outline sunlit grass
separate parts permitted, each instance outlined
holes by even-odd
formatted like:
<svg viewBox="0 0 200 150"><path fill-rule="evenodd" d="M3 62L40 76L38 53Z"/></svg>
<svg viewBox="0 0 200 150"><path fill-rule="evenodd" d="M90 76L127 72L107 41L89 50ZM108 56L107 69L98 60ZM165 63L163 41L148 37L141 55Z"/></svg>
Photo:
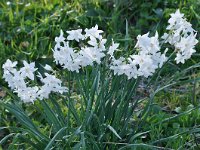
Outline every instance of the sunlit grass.
<svg viewBox="0 0 200 150"><path fill-rule="evenodd" d="M43 103L37 102L34 106L21 104L20 100L15 112L21 110L21 114L23 118L17 118L21 121L17 121L10 112L14 105L8 105L6 109L0 106L0 129L4 126L22 127L19 122L24 120L28 120L27 127L32 129L32 123L40 130L36 132L32 130L22 132L15 129L8 129L0 130L0 149L15 149L19 148L25 149L31 146L37 148L45 147L54 144L53 137L58 138L63 132L69 132L70 137L64 137L63 141L70 143L62 149L83 147L87 144L94 148L105 149L113 149L125 146L135 149L155 149L161 147L177 149L194 148L199 148L199 125L200 121L199 102L199 82L194 79L199 76L199 69L191 69L186 75L178 73L184 68L198 63L200 47L198 43L196 54L188 64L180 66L172 64L160 76L158 86L162 86L165 81L171 81L164 73L174 74L174 79L178 84L170 86L159 92L154 96L154 100L150 103L152 107L150 109L146 108L149 115L142 114L142 111L149 102L149 98L152 93L152 86L148 89L141 89L137 91L141 101L127 126L132 130L121 132L119 136L123 135L125 141L121 141L114 129L120 125L123 127L117 117L121 115L121 110L113 109L109 103L106 109L101 107L96 107L95 112L100 115L100 121L95 115L96 120L89 121L91 112L87 112L87 108L83 106L84 98L80 93L85 91L77 91L68 99L72 100L68 103L63 103L61 99L54 96L61 108L62 118L57 118L56 114L60 111L52 113L51 110L55 111L56 104L48 101ZM200 30L199 22L200 22L198 9L200 6L199 2L194 0L184 1L180 0L174 1L172 0L159 2L155 0L151 1L130 1L114 0L108 1L90 0L86 1L82 0L69 1L55 0L26 1L12 0L8 6L8 1L2 0L0 4L0 67L9 58L16 60L29 60L36 61L40 64L51 63L53 67L60 71L52 62L52 48L54 45L54 39L59 33L60 29L68 30L71 29L91 27L98 23L100 29L104 30L106 35L115 39L123 45L127 51L133 49L136 41L136 35L151 31L153 35L156 30L161 34L166 26L166 18L168 18L170 13L179 8L183 11L196 30ZM13 98L18 99L3 87L3 91L7 91L6 97L0 100L3 102L14 102ZM56 119L63 120L61 125L67 122L70 129L69 131L59 126L55 127L50 124L56 124ZM115 96L117 106L120 95L120 83L115 88L119 88L119 92ZM79 125L81 121L85 122L83 128L88 130L89 132L83 132ZM93 75L90 82L84 84L92 86L95 76ZM108 120L112 120L103 125L99 121L103 123L105 114ZM81 80L71 87L81 87ZM52 115L53 120L45 120L47 115ZM1 86L6 86L6 83L0 77ZM51 108L44 112L43 107L47 107L46 102ZM37 134L39 136L29 141L33 134ZM114 116L114 111L118 111L118 115ZM20 139L28 143L19 143ZM75 107L68 110L68 105ZM76 75L70 80L76 80ZM70 117L66 117L70 110ZM92 105L93 109L98 103ZM184 75L189 78L181 78ZM93 136L90 132L96 133ZM185 82L189 79L189 84ZM94 97L95 102L98 97ZM73 112L75 108L78 112ZM38 145L33 143L38 141ZM111 123L112 127L107 125ZM64 146L60 144L55 146ZM82 79L85 77L83 73ZM0 72L2 76L1 68ZM88 139L87 143L85 139Z"/></svg>

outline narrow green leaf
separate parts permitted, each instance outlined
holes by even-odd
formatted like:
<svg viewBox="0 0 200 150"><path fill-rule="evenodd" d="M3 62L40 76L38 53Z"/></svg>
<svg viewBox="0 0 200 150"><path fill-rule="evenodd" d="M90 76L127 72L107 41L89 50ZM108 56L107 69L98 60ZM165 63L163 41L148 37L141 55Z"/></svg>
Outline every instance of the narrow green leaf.
<svg viewBox="0 0 200 150"><path fill-rule="evenodd" d="M42 139L47 140L48 138L39 131L37 127L36 127L32 121L26 114L20 106L16 104L9 104L1 103L2 105L3 106L17 118L23 126L24 126L29 130L36 136L40 138L42 141Z"/></svg>
<svg viewBox="0 0 200 150"><path fill-rule="evenodd" d="M51 149L51 148L55 141L64 130L66 130L67 127L64 127L59 130L58 131L50 141L44 150L47 150Z"/></svg>
<svg viewBox="0 0 200 150"><path fill-rule="evenodd" d="M0 145L1 145L5 142L7 142L5 141L17 133L11 133L7 135L0 140Z"/></svg>
<svg viewBox="0 0 200 150"><path fill-rule="evenodd" d="M174 149L162 147L150 145L149 144L145 144L141 143L142 144L127 144L127 145L120 148L119 150L127 150L127 148L137 148L135 149L140 148L144 149L145 147L145 149L148 148L151 150L155 150L153 149L158 150L156 149L163 150L172 150Z"/></svg>
<svg viewBox="0 0 200 150"><path fill-rule="evenodd" d="M46 100L43 100L39 102L42 104L42 105L44 109L43 109L46 116L45 120L46 119L49 123L50 124L52 124L55 130L56 131L57 131L61 128L62 128L61 122L60 121L57 116L57 115L50 107L45 101Z"/></svg>
<svg viewBox="0 0 200 150"><path fill-rule="evenodd" d="M113 127L109 125L107 125L108 129L109 129L121 140L123 138L121 138Z"/></svg>

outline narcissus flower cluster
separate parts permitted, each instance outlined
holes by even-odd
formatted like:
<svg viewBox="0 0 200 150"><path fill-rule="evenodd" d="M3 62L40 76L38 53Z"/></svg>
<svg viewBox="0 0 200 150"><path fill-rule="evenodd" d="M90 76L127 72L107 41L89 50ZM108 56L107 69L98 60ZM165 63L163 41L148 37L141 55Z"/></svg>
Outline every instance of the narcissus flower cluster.
<svg viewBox="0 0 200 150"><path fill-rule="evenodd" d="M187 21L185 17L184 19L184 14L180 13L180 12L178 9L176 12L171 14L171 18L168 21L169 25L168 25L167 29L169 32L170 33L165 33L162 38L165 40L165 43L169 43L175 47L176 54L176 58L175 59L177 64L180 63L185 63L185 60L189 60L187 59L191 58L192 54L196 52L196 51L194 48L198 41L196 38L197 32L193 29L191 24L188 22Z"/></svg>
<svg viewBox="0 0 200 150"><path fill-rule="evenodd" d="M156 32L155 36L151 37L149 37L149 33L142 35L138 35L137 40L138 40L135 46L135 48L139 51L138 54L134 54L129 56L128 58L120 57L119 59L115 59L113 55L111 55L112 61L112 63L110 69L114 70L114 74L119 74L117 75L126 74L129 79L132 78L136 78L140 76L142 76L147 77L152 75L158 67L162 67L163 63L167 60L167 57L165 55L166 52L162 54L160 51L160 47L158 37L158 33Z"/></svg>
<svg viewBox="0 0 200 150"><path fill-rule="evenodd" d="M67 31L65 32L69 35L65 39L64 34L62 30L60 32L60 36L55 38L56 45L55 46L53 52L53 56L55 60L56 64L60 64L63 68L68 70L70 71L74 71L79 72L79 68L87 66L92 66L94 62L98 63L99 65L101 62L101 60L105 55L104 51L107 49L105 47L106 39L103 39L101 34L104 32L102 30L98 30L98 25L96 25L96 26L89 29L86 28L84 31L86 33L83 33L82 29ZM80 44L76 47L71 47L72 42L75 42L72 44Z"/></svg>
<svg viewBox="0 0 200 150"><path fill-rule="evenodd" d="M147 77L151 76L155 73L156 69L161 68L168 58L166 54L168 50L168 48L162 50L157 31L154 36L150 36L149 33L137 36L137 42L131 55L127 57L116 55L116 53L119 49L119 43L115 43L112 38L111 45L106 46L107 39L104 39L102 35L103 31L98 29L98 25L91 28L71 30L64 32L61 30L59 36L54 39L56 43L53 52L53 56L56 63L69 71L74 71L78 73L81 68L94 65L94 63L99 64L104 60L106 60L108 68L113 71L115 75L126 75L128 79L142 77ZM61 80L57 79L51 66L47 65L44 68L47 72L42 75L38 72L34 62L29 64L25 61L23 61L24 66L18 70L16 69L17 61L13 62L8 59L3 66L4 73L3 78L7 81L10 88L15 91L24 102L33 102L37 99L48 99L51 92L57 92L62 93L67 91L66 87L61 86ZM176 54L176 58L175 59L176 63L185 63L185 60L189 59L195 51L194 48L198 41L196 38L197 32L193 29L191 24L184 19L184 14L181 14L178 9L175 13L171 14L171 17L168 22L169 24L167 28L168 33L165 33L162 37L164 43L168 43L174 46ZM32 84L36 76L42 84L41 86ZM37 76L35 75L37 71Z"/></svg>
<svg viewBox="0 0 200 150"><path fill-rule="evenodd" d="M37 99L41 99L40 100L49 98L49 94L52 92L58 92L62 94L62 93L67 91L67 88L61 86L61 80L57 79L54 75L47 73L45 73L45 77L43 77L38 71L38 76L43 85L40 86L36 85L30 86L32 81L33 82L36 78L35 77L35 72L39 69L35 68L35 62L30 63L30 64L25 61L23 61L23 63L24 67L23 67L18 70L16 69L18 61L12 62L12 61L8 59L3 65L3 67L2 67L4 71L3 77L8 84L8 85L18 96L22 101L27 102L33 102Z"/></svg>

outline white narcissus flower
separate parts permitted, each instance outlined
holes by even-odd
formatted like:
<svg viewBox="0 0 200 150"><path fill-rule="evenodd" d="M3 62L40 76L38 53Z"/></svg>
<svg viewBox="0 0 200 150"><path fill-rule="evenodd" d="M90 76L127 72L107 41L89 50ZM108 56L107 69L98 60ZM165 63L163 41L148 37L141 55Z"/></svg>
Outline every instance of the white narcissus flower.
<svg viewBox="0 0 200 150"><path fill-rule="evenodd" d="M50 94L51 94L51 89L46 85L42 85L44 86L41 86L39 91L38 92L38 97L40 100L47 99L48 99Z"/></svg>
<svg viewBox="0 0 200 150"><path fill-rule="evenodd" d="M19 98L24 102L26 103L30 102L34 103L34 102L38 97L38 92L39 88L36 86L34 87L29 87L21 89L17 89L15 92L17 93Z"/></svg>
<svg viewBox="0 0 200 150"><path fill-rule="evenodd" d="M13 77L13 82L16 90L17 89L23 89L27 87L27 83L25 82L25 78L21 75L20 71L19 71L15 72L15 73Z"/></svg>
<svg viewBox="0 0 200 150"><path fill-rule="evenodd" d="M78 30L65 31L70 35L67 36L67 40L77 40L75 41L79 42L79 40L83 40L84 39L84 35L82 35L82 29L76 29Z"/></svg>
<svg viewBox="0 0 200 150"><path fill-rule="evenodd" d="M23 77L21 75L18 71L17 71L10 73L5 73L4 71L3 77L8 84L8 85L12 90L22 88L26 88L26 84Z"/></svg>
<svg viewBox="0 0 200 150"><path fill-rule="evenodd" d="M105 55L105 54L92 47L85 47L87 48L82 48L81 52L80 53L82 56L86 58L85 61L93 62L97 62L99 65L101 62L101 57L102 59ZM90 65L92 65L91 63Z"/></svg>
<svg viewBox="0 0 200 150"><path fill-rule="evenodd" d="M98 25L96 25L96 26L89 29L85 29L86 34L84 36L82 33L82 29L67 31L65 31L69 34L66 41L63 41L63 44L60 44L59 40L55 40L56 44L53 50L53 56L55 60L56 64L60 64L63 68L68 70L71 71L76 71L78 74L80 67L85 67L89 65L92 66L94 62L98 63L99 64L101 63L101 59L105 56L105 52L104 52L106 49L105 45L106 43L106 39L103 39L101 33L103 33L103 31L102 30L98 30ZM78 43L81 40L83 40L79 46L74 48L70 47L68 43L75 39ZM60 33L60 37L63 37L62 32ZM82 43L86 42L85 43L85 44Z"/></svg>
<svg viewBox="0 0 200 150"><path fill-rule="evenodd" d="M65 39L63 35L64 35L62 30L60 30L60 36L55 38L55 40L58 44L59 43L60 46L60 43L65 41Z"/></svg>
<svg viewBox="0 0 200 150"><path fill-rule="evenodd" d="M177 64L180 63L184 64L185 62L185 58L179 53L177 53L176 56L175 60Z"/></svg>
<svg viewBox="0 0 200 150"><path fill-rule="evenodd" d="M20 74L22 73L18 72L16 68L15 68L17 64L16 60L15 62L13 62L8 59L3 65L2 67L4 70L3 77L8 84L9 87L14 90L15 89L22 88L20 87L25 88L26 86L26 82L25 84L24 77Z"/></svg>
<svg viewBox="0 0 200 150"><path fill-rule="evenodd" d="M112 45L110 46L107 54L111 55L112 57L115 50L116 51L119 46L119 43L114 43L113 38L112 41Z"/></svg>
<svg viewBox="0 0 200 150"><path fill-rule="evenodd" d="M158 33L156 32L155 36L151 37L149 37L149 33L145 34L141 36L142 35L138 35L137 40L138 40L135 46L136 48L140 49L140 53L147 54L149 53L154 54L158 52L159 50L160 52L160 49L158 37Z"/></svg>
<svg viewBox="0 0 200 150"><path fill-rule="evenodd" d="M197 32L193 29L191 24L188 22L187 21L185 17L184 19L184 14L181 14L179 9L175 13L171 14L171 17L168 22L169 24L167 28L167 29L169 32L170 33L165 33L162 37L163 40L164 38L165 43L168 43L174 46L174 49L177 51L175 60L177 64L180 63L185 63L186 60L190 58L191 58L192 54L196 52L194 49L195 45L199 42L198 41L196 38L196 36Z"/></svg>
<svg viewBox="0 0 200 150"><path fill-rule="evenodd" d="M158 37L158 33L156 32L155 36L151 37L149 37L149 33L142 35L138 35L137 40L138 38L135 48L139 49L138 54L131 55L126 59L129 61L125 61L125 58L116 60L113 55L111 58L112 63L110 67L111 70L114 70L114 74L118 74L119 75L124 74L129 78L127 79L136 78L140 76L148 77L152 75L154 75L153 74L157 68L162 67L163 63L167 60L166 53L166 51L163 53L160 52L160 47ZM112 52L113 51L109 52L112 53Z"/></svg>
<svg viewBox="0 0 200 150"><path fill-rule="evenodd" d="M37 74L39 74L38 76L44 85L42 86L32 86L34 87L29 86L29 84L31 81L31 80L34 80L34 75L33 73L38 69L36 68L35 67L35 62L29 64L25 61L23 61L24 67L18 70L15 68L17 63L9 60L7 60L3 66L2 66L4 70L3 77L8 84L8 85L18 96L23 102L27 103L28 102L32 102L32 104L35 100L40 99L48 98L50 93L53 92L58 92L62 94L62 93L67 91L67 88L62 86L61 85L62 82L53 75L46 73L45 72L46 77L44 79L40 73ZM46 65L45 68L52 71L54 74L54 72L50 65ZM29 78L30 80L30 81L28 81Z"/></svg>
<svg viewBox="0 0 200 150"><path fill-rule="evenodd" d="M20 72L21 74L24 78L27 77L32 80L34 80L34 72L38 69L36 68L35 67L35 62L28 64L25 60L23 61L24 67L20 69Z"/></svg>
<svg viewBox="0 0 200 150"><path fill-rule="evenodd" d="M194 35L191 34L190 36L186 37L181 37L180 41L175 44L175 47L181 51L183 52L188 50L193 49L198 42L198 40L196 38L196 34Z"/></svg>
<svg viewBox="0 0 200 150"><path fill-rule="evenodd" d="M148 32L147 34L141 35L143 36L139 35L137 37L137 42L135 46L135 48L138 48L144 51L148 50L149 46L150 48L151 42L151 41L149 37L148 38L149 34Z"/></svg>
<svg viewBox="0 0 200 150"><path fill-rule="evenodd" d="M6 59L8 60L3 64L2 68L4 69L4 72L8 72L6 71L10 72L14 72L16 69L15 68L18 62L16 61L12 62L10 59Z"/></svg>
<svg viewBox="0 0 200 150"><path fill-rule="evenodd" d="M45 74L46 77L41 79L41 82L44 83L44 84L48 90L54 92L58 92L62 94L63 92L67 92L67 88L61 86L62 81L58 79L53 75L46 73Z"/></svg>
<svg viewBox="0 0 200 150"><path fill-rule="evenodd" d="M156 68L158 68L158 65L157 64L153 64L153 60L151 55L141 54L137 55L132 55L131 58L132 58L134 63L138 66L138 72L137 70L138 76L143 76L147 77L151 75L153 74L151 73L154 73Z"/></svg>
<svg viewBox="0 0 200 150"><path fill-rule="evenodd" d="M102 38L102 37L103 36L99 37L99 41L98 48L99 51L106 51L105 45L107 41L107 40Z"/></svg>
<svg viewBox="0 0 200 150"><path fill-rule="evenodd" d="M86 27L85 31L86 35L85 33L85 37L93 37L98 39L102 37L101 36L100 34L104 32L102 30L98 30L98 25L95 25L95 27L90 28L92 29L87 29Z"/></svg>
<svg viewBox="0 0 200 150"><path fill-rule="evenodd" d="M73 72L76 71L78 73L79 73L79 69L81 68L79 64L84 60L81 59L80 61L77 57L75 60L67 62L67 63L63 65L63 68Z"/></svg>
<svg viewBox="0 0 200 150"><path fill-rule="evenodd" d="M120 75L124 74L128 76L129 75L131 70L131 66L126 64L123 64L117 67L120 67L118 69L120 70L116 73L119 75Z"/></svg>
<svg viewBox="0 0 200 150"><path fill-rule="evenodd" d="M182 22L182 20L184 16L184 14L181 14L179 9L174 13L170 14L171 17L168 21L169 25L170 24L167 28L168 29L174 28L178 28L179 27L177 23L180 22Z"/></svg>
<svg viewBox="0 0 200 150"><path fill-rule="evenodd" d="M98 47L98 42L96 38L92 36L91 35L89 42L88 40L88 44L94 47Z"/></svg>

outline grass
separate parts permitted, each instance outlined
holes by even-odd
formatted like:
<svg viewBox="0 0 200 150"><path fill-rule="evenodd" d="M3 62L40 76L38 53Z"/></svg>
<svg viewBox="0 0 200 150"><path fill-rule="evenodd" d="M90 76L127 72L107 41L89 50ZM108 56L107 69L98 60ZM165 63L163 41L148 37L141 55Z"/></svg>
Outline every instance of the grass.
<svg viewBox="0 0 200 150"><path fill-rule="evenodd" d="M54 45L54 39L59 33L60 29L67 30L71 29L91 27L98 23L100 29L103 29L108 37L113 38L118 42L130 53L134 46L136 41L136 36L151 31L153 34L156 30L162 35L167 24L167 18L169 18L169 14L179 8L186 16L196 30L200 32L200 16L198 9L200 6L200 1L196 0L155 0L151 1L145 0L138 1L118 0L86 0L65 1L59 0L42 0L38 1L30 0L24 1L14 0L7 6L7 1L3 0L0 3L0 67L9 58L15 60L25 60L38 61L37 65L46 63L50 64L53 62L52 55L52 48ZM104 125L100 125L93 129L87 129L87 131L96 132L99 127L102 131L96 134L103 139L102 143L89 143L98 138L93 136L88 132L84 132L78 126L81 120L85 120L85 126L87 123L87 117L77 119L76 115L81 116L80 114L85 113L89 119L90 112L84 112L88 108L83 108L81 102L82 96L75 93L68 99L77 99L71 103L64 104L58 98L58 102L62 109L64 119L65 120L69 111L72 117L67 119L73 136L69 137L65 137L70 144L65 147L71 147L78 148L88 144L104 149L114 149L118 148L125 149L158 149L161 147L172 149L199 149L200 128L199 89L199 82L194 80L193 82L171 86L159 92L155 95L149 111L149 115L140 122L140 117L143 116L142 111L148 101L142 101L131 118L129 124L131 131L125 131L135 134L125 137L126 141L119 141L123 133L119 135L115 130L118 124L112 126ZM54 128L48 125L57 119L62 120L63 118L57 118L51 113L51 109L56 107L55 103L50 103L50 108L45 112L42 107L47 107L46 103L36 103L34 106L30 105L26 106L19 101L15 111L23 110L21 114L25 119L30 118L32 119L25 125L34 129L34 125L39 126L40 130L36 133L32 133L34 130L29 131L30 134L37 134L38 138L32 139L27 145L20 144L17 138L27 140L31 137L26 132L17 135L17 131L9 129L0 130L0 143L2 143L0 149L15 149L19 148L26 149L29 145L33 145L37 148L33 143L41 137L46 142L46 146L40 144L48 149L52 146L54 141L67 129L61 125ZM199 77L199 69L193 69L185 74L178 74L183 68L188 67L197 63L199 59L200 45L199 43L196 48L198 53L185 65L176 66L173 62L163 72L157 86L161 86L166 81L170 81L165 74L174 75L174 79L183 81ZM13 106L11 105L6 109L0 106L0 127L7 126L21 127L20 122L24 120L14 117L10 111ZM4 88L7 86L0 75L0 82L4 92L8 94L0 100L4 102L13 102L17 97ZM151 89L141 89L137 91L142 98L149 98L151 93ZM65 105L74 106L78 110L78 114L74 114L73 109L69 110ZM102 112L101 108L97 108L96 112L103 116L103 113L108 114L112 112ZM45 120L46 115L51 115L55 120ZM100 120L93 120L90 124L98 122ZM112 117L117 121L117 116L108 116L107 117ZM84 139L89 139L90 142L86 143ZM53 68L61 69L52 64ZM91 87L92 82L88 83ZM118 115L121 115L119 110ZM51 140L48 141L49 136ZM0 73L2 74L1 68Z"/></svg>

